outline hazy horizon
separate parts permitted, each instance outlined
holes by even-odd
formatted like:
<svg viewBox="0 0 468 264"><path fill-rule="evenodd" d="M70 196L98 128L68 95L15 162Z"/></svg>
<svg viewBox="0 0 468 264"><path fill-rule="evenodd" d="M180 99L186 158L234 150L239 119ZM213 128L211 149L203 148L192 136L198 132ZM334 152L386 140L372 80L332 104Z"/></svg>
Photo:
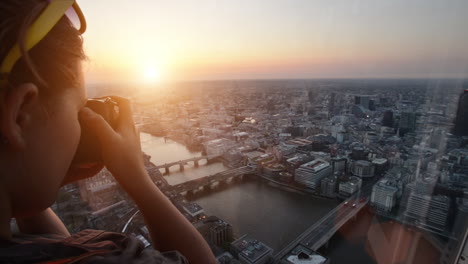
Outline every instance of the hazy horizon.
<svg viewBox="0 0 468 264"><path fill-rule="evenodd" d="M152 85L180 83L212 82L253 82L257 81L261 82L282 81L457 81L463 83L468 83L468 76L459 78L451 77L400 77L388 78L378 77L356 78L339 78L341 77L329 78L325 77L321 78L271 78L268 79L266 78L246 79L248 78L240 79L202 79L180 80L161 81L157 83L153 84L142 84L144 85ZM141 84L139 81L131 82L122 82L110 80L104 81L87 81L87 84L96 85L116 84L129 85Z"/></svg>

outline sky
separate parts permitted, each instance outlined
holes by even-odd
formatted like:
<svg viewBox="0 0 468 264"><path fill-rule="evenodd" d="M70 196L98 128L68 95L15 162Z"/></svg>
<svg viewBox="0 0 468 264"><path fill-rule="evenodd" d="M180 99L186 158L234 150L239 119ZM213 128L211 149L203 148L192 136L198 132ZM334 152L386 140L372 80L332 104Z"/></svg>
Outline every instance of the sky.
<svg viewBox="0 0 468 264"><path fill-rule="evenodd" d="M466 14L468 10L468 0L263 0L204 0L200 1L176 0L165 1L157 0L78 0L89 27L84 35L85 49L89 58L85 71L88 82L154 82L190 80L302 78L400 78L439 77L468 78L468 35Z"/></svg>

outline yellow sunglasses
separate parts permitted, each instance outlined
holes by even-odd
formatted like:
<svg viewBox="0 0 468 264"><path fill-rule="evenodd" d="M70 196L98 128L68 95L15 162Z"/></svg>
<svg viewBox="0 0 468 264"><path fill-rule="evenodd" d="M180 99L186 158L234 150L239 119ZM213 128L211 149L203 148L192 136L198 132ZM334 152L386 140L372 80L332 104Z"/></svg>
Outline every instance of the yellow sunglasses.
<svg viewBox="0 0 468 264"><path fill-rule="evenodd" d="M82 12L75 0L48 0L49 4L47 6L33 23L26 34L25 43L25 48L27 52L31 49L45 37L65 14L71 23L79 30L80 34L84 33L86 29L86 22ZM7 54L0 65L0 72L1 76L5 76L10 73L15 64L21 57L21 53L19 45L15 44ZM0 82L1 87L6 82L6 78L2 78Z"/></svg>

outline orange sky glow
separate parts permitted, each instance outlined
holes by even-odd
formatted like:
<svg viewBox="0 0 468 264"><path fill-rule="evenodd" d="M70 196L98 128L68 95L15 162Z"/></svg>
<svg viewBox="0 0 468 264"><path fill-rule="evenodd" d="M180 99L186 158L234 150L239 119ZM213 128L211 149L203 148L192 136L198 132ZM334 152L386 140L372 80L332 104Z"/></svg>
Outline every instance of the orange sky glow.
<svg viewBox="0 0 468 264"><path fill-rule="evenodd" d="M465 11L468 6L468 1L408 1L332 0L327 1L313 0L230 1L226 0L188 1L139 1L79 0L88 23L88 29L84 36L86 50L89 58L85 70L88 82L139 82L152 81L294 78L429 77L466 77L468 73L468 34L465 29Z"/></svg>

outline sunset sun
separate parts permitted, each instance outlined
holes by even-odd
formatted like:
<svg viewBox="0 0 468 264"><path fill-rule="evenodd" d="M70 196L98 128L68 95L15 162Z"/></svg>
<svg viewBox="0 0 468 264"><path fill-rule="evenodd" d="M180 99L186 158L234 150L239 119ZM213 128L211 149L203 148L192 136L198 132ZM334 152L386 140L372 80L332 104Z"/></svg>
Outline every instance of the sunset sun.
<svg viewBox="0 0 468 264"><path fill-rule="evenodd" d="M157 66L153 65L152 66L148 66L144 68L143 77L145 82L150 83L156 83L160 81L161 77L161 72L160 70Z"/></svg>

